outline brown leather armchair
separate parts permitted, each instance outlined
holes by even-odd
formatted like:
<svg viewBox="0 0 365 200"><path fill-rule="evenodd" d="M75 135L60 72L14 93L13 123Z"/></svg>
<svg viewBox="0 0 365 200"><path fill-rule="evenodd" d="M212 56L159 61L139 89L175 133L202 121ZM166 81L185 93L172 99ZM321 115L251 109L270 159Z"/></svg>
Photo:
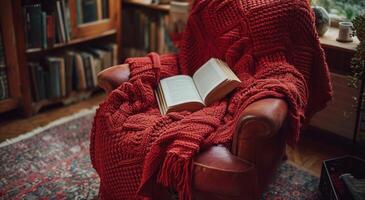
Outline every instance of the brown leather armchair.
<svg viewBox="0 0 365 200"><path fill-rule="evenodd" d="M241 117L233 137L232 147L230 150L222 146L214 146L198 154L194 159L193 186L193 195L195 199L212 200L255 199L259 199L263 191L270 182L278 166L283 159L285 148L285 136L282 131L285 127L284 122L287 115L287 104L283 99L267 98L253 103L246 108ZM122 83L128 80L130 72L128 64L123 64L106 69L98 74L98 85L108 93L118 86ZM171 199L171 195L166 188L156 185L154 190L153 199Z"/></svg>

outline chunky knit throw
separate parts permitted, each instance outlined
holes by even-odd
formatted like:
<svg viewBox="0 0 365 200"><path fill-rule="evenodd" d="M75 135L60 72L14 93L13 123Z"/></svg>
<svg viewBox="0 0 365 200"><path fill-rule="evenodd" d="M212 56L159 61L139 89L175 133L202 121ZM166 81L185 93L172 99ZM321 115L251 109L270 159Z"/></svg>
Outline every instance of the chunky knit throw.
<svg viewBox="0 0 365 200"><path fill-rule="evenodd" d="M91 153L92 163L101 179L100 194L101 199L142 199L151 195L151 185L159 183L178 191L180 199L191 199L192 158L202 149L217 144L230 145L235 127L243 110L252 102L269 97L282 98L289 104L288 122L290 126L287 141L293 144L298 140L301 125L307 121L314 113L325 107L331 96L329 74L314 26L314 19L307 1L298 0L196 0L192 9L185 32L180 43L180 51L178 55L160 55L152 53L145 57L127 59L131 72L130 80L122 84L110 94L97 110L91 135ZM226 61L242 82L241 86L219 102L195 112L175 112L162 116L159 111L153 91L161 78L179 74L191 74L212 56Z"/></svg>

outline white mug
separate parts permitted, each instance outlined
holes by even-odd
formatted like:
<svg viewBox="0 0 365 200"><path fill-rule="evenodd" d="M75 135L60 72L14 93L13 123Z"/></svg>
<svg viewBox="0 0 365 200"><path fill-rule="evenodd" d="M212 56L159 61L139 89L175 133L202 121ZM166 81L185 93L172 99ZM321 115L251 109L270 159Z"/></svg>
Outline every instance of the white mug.
<svg viewBox="0 0 365 200"><path fill-rule="evenodd" d="M353 24L350 22L339 22L339 31L338 38L336 40L340 42L352 42L353 40L351 35L352 31Z"/></svg>

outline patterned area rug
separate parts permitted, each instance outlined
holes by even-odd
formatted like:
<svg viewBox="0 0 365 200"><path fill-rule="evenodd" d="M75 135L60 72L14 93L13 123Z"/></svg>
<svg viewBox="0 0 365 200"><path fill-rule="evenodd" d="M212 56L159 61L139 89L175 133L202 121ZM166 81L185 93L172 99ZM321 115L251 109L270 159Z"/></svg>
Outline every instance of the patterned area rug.
<svg viewBox="0 0 365 200"><path fill-rule="evenodd" d="M59 120L50 124L45 127L37 129L18 138L0 144L0 199L95 199L98 193L99 181L98 177L91 165L89 154L89 133L93 116L94 110L86 110L72 116ZM318 199L318 178L288 163L284 163L279 169L274 182L263 195L262 199L284 199L288 200L307 199Z"/></svg>

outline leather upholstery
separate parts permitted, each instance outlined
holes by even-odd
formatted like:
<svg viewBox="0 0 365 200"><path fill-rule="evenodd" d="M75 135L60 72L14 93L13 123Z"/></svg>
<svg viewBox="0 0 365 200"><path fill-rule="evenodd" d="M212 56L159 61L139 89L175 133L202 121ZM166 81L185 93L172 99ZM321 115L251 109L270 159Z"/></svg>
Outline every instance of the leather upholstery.
<svg viewBox="0 0 365 200"><path fill-rule="evenodd" d="M220 146L214 146L198 154L193 161L194 168L193 179L193 194L195 199L204 200L213 200L254 199L258 199L265 188L270 182L273 175L281 161L284 155L285 149L285 135L281 133L285 126L285 121L288 109L287 104L283 99L267 98L253 103L244 110L235 131L230 152L226 147ZM124 82L128 80L130 73L129 67L126 63L121 65L114 66L103 71L98 74L98 85L108 93ZM167 189L157 186L159 191L153 199L169 199Z"/></svg>
<svg viewBox="0 0 365 200"><path fill-rule="evenodd" d="M100 87L108 93L109 93L114 89L124 82L128 81L130 73L129 66L128 64L122 64L120 65L114 66L106 69L98 73L97 80L98 78L98 83L99 87Z"/></svg>
<svg viewBox="0 0 365 200"><path fill-rule="evenodd" d="M248 199L252 199L253 195L254 183L247 184L247 180L255 180L254 166L250 163L239 158L239 157L232 155L230 151L226 147L220 146L214 146L196 156L193 163L194 167L193 178L193 188L195 192L194 196L198 199L220 199L213 197L217 196L232 199L241 197L245 197Z"/></svg>

